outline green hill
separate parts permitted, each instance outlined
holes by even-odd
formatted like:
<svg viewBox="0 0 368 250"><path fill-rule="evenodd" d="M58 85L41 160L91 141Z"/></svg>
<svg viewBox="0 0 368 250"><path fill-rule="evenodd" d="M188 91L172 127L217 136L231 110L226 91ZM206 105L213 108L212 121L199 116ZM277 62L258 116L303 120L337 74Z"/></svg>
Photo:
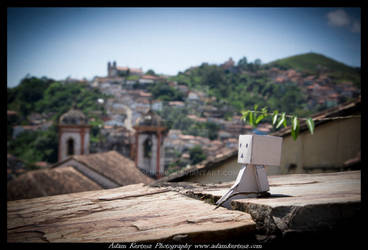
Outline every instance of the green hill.
<svg viewBox="0 0 368 250"><path fill-rule="evenodd" d="M360 87L360 70L346 65L335 60L327 57L323 55L314 53L307 53L305 54L297 55L274 61L268 64L269 66L273 66L281 68L294 69L301 72L308 74L317 74L326 73L331 77L336 80L336 83L340 83L344 81L352 81L356 86Z"/></svg>

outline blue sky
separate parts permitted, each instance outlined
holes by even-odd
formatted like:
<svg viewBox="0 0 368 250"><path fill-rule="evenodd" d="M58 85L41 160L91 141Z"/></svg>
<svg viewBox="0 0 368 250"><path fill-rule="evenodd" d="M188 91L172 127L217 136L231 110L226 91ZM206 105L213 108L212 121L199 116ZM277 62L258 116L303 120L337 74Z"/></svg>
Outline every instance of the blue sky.
<svg viewBox="0 0 368 250"><path fill-rule="evenodd" d="M95 76L105 76L107 72L107 62L115 60L118 66L140 67L145 71L152 69L157 73L173 75L190 67L199 65L204 62L219 64L232 57L235 62L246 56L249 62L259 58L264 63L293 55L311 52L320 53L351 66L360 66L361 52L360 8L191 8L27 8L8 8L7 27L7 87L14 87L28 74L39 77L44 76L58 80L68 77L91 79Z"/></svg>

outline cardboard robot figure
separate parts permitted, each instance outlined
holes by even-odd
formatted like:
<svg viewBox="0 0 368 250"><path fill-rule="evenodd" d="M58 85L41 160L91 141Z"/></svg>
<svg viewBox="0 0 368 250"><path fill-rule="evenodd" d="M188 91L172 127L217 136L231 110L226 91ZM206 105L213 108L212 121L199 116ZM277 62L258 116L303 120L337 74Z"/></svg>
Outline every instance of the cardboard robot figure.
<svg viewBox="0 0 368 250"><path fill-rule="evenodd" d="M238 163L242 164L242 167L239 172L235 182L228 192L219 199L216 203L217 207L216 208L220 206L230 198L239 194L260 194L258 195L266 194L269 189L269 185L265 168L264 166L277 166L280 164L282 140L281 137L257 135L239 135Z"/></svg>

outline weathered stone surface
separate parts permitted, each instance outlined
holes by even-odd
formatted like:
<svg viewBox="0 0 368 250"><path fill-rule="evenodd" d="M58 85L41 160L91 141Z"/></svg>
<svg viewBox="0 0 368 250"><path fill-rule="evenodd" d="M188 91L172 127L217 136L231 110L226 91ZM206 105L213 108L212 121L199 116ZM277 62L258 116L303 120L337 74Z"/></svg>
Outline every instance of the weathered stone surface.
<svg viewBox="0 0 368 250"><path fill-rule="evenodd" d="M224 206L249 213L257 223L257 228L264 231L269 234L278 233L286 233L294 231L311 231L326 230L348 222L353 219L357 219L361 206L361 182L360 171L351 171L346 172L315 174L305 174L291 175L269 176L270 190L271 196L266 198L256 198L250 195L247 196L241 195L233 197L231 201L224 203ZM185 194L199 198L204 197L209 200L215 202L225 193L232 183L209 186L205 188L198 186L189 191Z"/></svg>
<svg viewBox="0 0 368 250"><path fill-rule="evenodd" d="M139 184L112 189L69 194L8 202L8 242L148 242L152 241L171 242L215 242L256 236L256 238L269 240L281 235L286 238L299 232L313 232L328 231L338 226L343 229L343 233L352 231L354 225L349 222L361 218L360 171L334 173L274 176L269 177L271 197L263 198L236 197L227 204L232 210L221 207L215 210L213 204L230 187L232 183L206 185L190 183L156 183L156 187Z"/></svg>
<svg viewBox="0 0 368 250"><path fill-rule="evenodd" d="M224 208L213 210L214 206L201 201L183 195L174 189L144 186L143 184L137 184L114 189L102 190L13 201L8 201L8 216L7 220L8 242L127 242L174 241L182 240L194 242L201 242L216 241L254 233L256 225L249 214L239 211L230 211Z"/></svg>

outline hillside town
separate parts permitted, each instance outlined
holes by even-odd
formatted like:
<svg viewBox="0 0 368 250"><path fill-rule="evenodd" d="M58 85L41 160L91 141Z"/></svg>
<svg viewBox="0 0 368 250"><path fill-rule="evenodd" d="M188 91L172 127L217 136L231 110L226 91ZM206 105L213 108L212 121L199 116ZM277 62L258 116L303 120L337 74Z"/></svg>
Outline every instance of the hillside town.
<svg viewBox="0 0 368 250"><path fill-rule="evenodd" d="M163 112L164 108L170 108L176 112L183 110L187 111L186 117L192 121L201 124L209 122L217 126L215 138L209 138L208 132L204 131L204 136L188 134L179 129L171 129L165 133L163 151L164 175L177 171L186 166L191 165L190 150L197 145L202 149L206 159L212 159L226 150L237 149L237 138L239 134L269 134L272 130L272 125L266 122L259 124L256 129L241 120L241 114L233 112L231 117L225 118L226 105L221 108L217 104L216 97L210 96L203 91L192 89L175 81L170 81L168 76L153 74L144 74L141 68L120 67L115 61L107 64L107 76L96 76L90 81L67 78L62 84L80 83L92 89L97 89L109 98L103 99L98 99L98 103L106 112L96 110L92 112L104 122L99 125L101 139L90 141L90 153L100 153L114 150L133 160L136 141L134 128L149 110L158 113ZM293 83L300 87L307 100L308 109L318 104L324 104L327 108L336 106L351 98L356 98L360 93L359 89L351 82L347 81L337 85L326 74L312 75L307 76L293 69L283 70L277 67L263 70L262 74L268 74L274 84L281 85L288 83ZM32 113L28 118L30 125L14 125L13 130L13 139L25 131L45 131L53 124L49 119L53 114ZM159 83L163 83L173 88L184 96L182 101L165 101L154 98L148 87ZM220 66L225 70L237 71L234 62L231 58ZM22 173L24 169L18 167L14 170L8 169L8 180ZM34 165L43 168L49 166L48 162L38 162ZM8 110L7 114L10 118L16 116L16 112ZM91 118L87 123L92 122L96 119ZM187 70L194 70L194 66Z"/></svg>
<svg viewBox="0 0 368 250"><path fill-rule="evenodd" d="M230 120L224 118L224 111L212 105L217 102L214 97L210 97L201 91L191 90L185 85L181 85L176 82L168 81L166 76L158 76L144 75L142 69L115 66L117 62L108 63L107 77L96 77L88 84L104 93L113 96L104 102L107 116L103 118L105 122L102 132L106 134L119 136L118 145L105 145L102 149L96 144L96 151L100 152L108 149L121 148L121 153L128 156L129 144L122 145L122 143L132 142L133 131L138 119L150 109L154 111L162 111L164 105L178 109L187 109L191 113L186 116L191 120L202 123L208 121L216 124L220 127L217 140L212 140L199 136L185 135L179 130L170 130L165 140L165 166L168 167L169 163L177 161L176 155L180 157L181 161L188 164L189 157L188 150L196 145L200 145L208 157L212 157L218 154L224 148L237 148L237 135L247 133L267 134L271 132L272 126L269 122L261 124L255 129L241 121L240 114L232 116ZM271 68L268 72L275 84L282 84L288 82L296 83L302 90L308 101L309 109L317 104L324 104L328 107L333 107L343 102L348 98L357 97L360 92L350 81L337 85L325 75L304 77L293 69L287 70L281 70L277 68ZM146 91L146 86L154 84L162 81L184 94L184 101L170 101L166 103L160 100L152 99L152 94ZM231 58L222 66L231 71L234 67L234 63ZM136 80L129 80L133 75ZM129 73L130 77L123 77ZM111 136L110 143L115 136Z"/></svg>
<svg viewBox="0 0 368 250"><path fill-rule="evenodd" d="M366 80L362 71L361 37L361 14L363 5L290 8L239 7L223 8L138 7L90 6L86 4L75 6L31 7L28 0L26 5L9 3L3 16L7 42L6 50L7 120L6 227L4 241L10 247L26 246L30 243L96 243L110 249L271 249L360 248L364 240L365 197L361 190L368 178L362 178L364 152L362 148L362 87Z"/></svg>

